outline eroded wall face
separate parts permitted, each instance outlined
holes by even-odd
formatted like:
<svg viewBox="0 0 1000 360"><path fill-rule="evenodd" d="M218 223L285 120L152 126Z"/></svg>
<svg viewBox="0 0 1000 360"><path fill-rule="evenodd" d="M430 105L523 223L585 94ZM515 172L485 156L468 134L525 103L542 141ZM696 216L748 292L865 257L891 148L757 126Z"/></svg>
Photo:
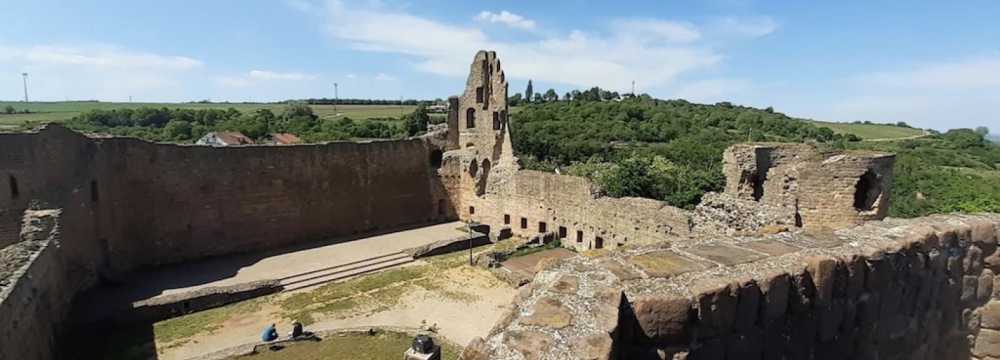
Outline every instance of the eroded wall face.
<svg viewBox="0 0 1000 360"><path fill-rule="evenodd" d="M805 144L766 144L738 144L727 149L724 154L724 174L726 178L725 194L744 201L752 201L768 206L791 208L799 217L794 221L807 228L836 228L857 225L867 220L883 219L887 214L890 204L890 192L894 156L886 154L851 152L832 154L821 154L815 147Z"/></svg>
<svg viewBox="0 0 1000 360"><path fill-rule="evenodd" d="M506 226L515 234L526 237L550 231L561 237L563 246L582 250L600 248L613 248L629 244L645 244L665 240L673 236L689 234L689 213L656 200L637 198L613 198L597 196L595 186L585 178L522 170L513 175L509 188L486 196L469 204L477 209L471 219L490 225L495 229Z"/></svg>
<svg viewBox="0 0 1000 360"><path fill-rule="evenodd" d="M144 266L178 262L210 256L280 247L296 243L443 220L455 216L446 200L443 211L438 209L439 199L447 199L444 186L433 176L429 146L422 140L412 140L271 147L259 146L218 148L149 143L127 138L89 139L54 125L37 134L3 135L0 139L0 153L5 154L0 167L19 177L18 199L3 198L3 211L23 211L30 199L41 200L65 209L66 226L75 230L66 241L71 247L70 258L77 259L89 269L124 271Z"/></svg>

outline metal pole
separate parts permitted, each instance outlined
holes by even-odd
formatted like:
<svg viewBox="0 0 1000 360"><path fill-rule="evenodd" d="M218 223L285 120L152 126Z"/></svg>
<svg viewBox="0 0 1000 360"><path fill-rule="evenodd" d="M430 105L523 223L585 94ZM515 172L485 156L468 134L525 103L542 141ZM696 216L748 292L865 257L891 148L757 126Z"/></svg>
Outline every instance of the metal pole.
<svg viewBox="0 0 1000 360"><path fill-rule="evenodd" d="M334 110L334 114L336 117L337 109L337 104L339 101L339 94L338 83L335 82L334 84L335 92L335 99L333 108Z"/></svg>
<svg viewBox="0 0 1000 360"><path fill-rule="evenodd" d="M28 73L24 72L25 73L22 73L23 80L24 96L24 101L25 103L29 102L27 85L27 81Z"/></svg>
<svg viewBox="0 0 1000 360"><path fill-rule="evenodd" d="M472 266L473 264L472 240L471 221L471 220L470 220L466 222L467 228L469 246L469 265Z"/></svg>

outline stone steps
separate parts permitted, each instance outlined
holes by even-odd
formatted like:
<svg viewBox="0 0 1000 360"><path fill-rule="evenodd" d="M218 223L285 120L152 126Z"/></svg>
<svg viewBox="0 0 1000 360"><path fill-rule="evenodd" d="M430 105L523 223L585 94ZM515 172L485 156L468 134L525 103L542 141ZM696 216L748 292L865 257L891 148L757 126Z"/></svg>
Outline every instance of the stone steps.
<svg viewBox="0 0 1000 360"><path fill-rule="evenodd" d="M279 283L282 287L284 291L295 291L313 287L332 282L346 280L361 275L403 265L415 261L410 255L402 252L397 252L357 261L294 275L279 279Z"/></svg>

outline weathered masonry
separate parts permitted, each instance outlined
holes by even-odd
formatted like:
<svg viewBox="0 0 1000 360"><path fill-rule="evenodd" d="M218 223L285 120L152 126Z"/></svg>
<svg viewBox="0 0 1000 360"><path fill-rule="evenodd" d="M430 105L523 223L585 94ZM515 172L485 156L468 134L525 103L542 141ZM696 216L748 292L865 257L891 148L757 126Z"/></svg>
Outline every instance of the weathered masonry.
<svg viewBox="0 0 1000 360"><path fill-rule="evenodd" d="M533 282L523 288L508 314L484 339L474 340L464 351L462 359L982 359L1000 358L1000 271L1000 254L997 250L1000 215L951 215L905 220L889 220L818 235L788 233L766 237L732 238L706 238L640 247L598 256L569 258L538 274Z"/></svg>

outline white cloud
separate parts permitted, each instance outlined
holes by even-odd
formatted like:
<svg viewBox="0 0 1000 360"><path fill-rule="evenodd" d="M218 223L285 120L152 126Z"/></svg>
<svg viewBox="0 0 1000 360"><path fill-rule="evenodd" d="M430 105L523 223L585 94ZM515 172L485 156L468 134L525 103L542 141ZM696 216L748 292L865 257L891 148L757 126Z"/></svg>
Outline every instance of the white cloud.
<svg viewBox="0 0 1000 360"><path fill-rule="evenodd" d="M773 18L765 16L747 17L737 17L732 16L719 18L711 22L711 27L716 31L723 35L755 38L765 36L774 32L778 29L779 25Z"/></svg>
<svg viewBox="0 0 1000 360"><path fill-rule="evenodd" d="M56 65L79 66L102 68L122 68L168 70L187 70L203 66L202 61L182 56L166 56L150 53L128 51L117 47L103 45L86 48L71 46L53 46L45 45L28 47L0 47L0 52L5 53L4 59L8 61L20 61L28 64L39 65Z"/></svg>
<svg viewBox="0 0 1000 360"><path fill-rule="evenodd" d="M483 11L477 15L475 19L482 22L503 24L512 28L516 28L526 30L531 30L535 29L536 25L535 21L527 19L519 15L511 13L505 10L501 10L498 14L490 11Z"/></svg>
<svg viewBox="0 0 1000 360"><path fill-rule="evenodd" d="M469 61L479 49L498 50L508 75L522 79L532 78L538 83L562 84L579 87L599 86L615 90L627 90L633 80L641 80L648 89L671 84L679 74L708 69L719 63L723 57L716 50L692 43L701 36L693 25L649 19L614 21L603 31L588 32L574 31L560 35L543 35L539 40L503 41L492 39L477 27L452 25L417 16L382 5L365 6L333 0L328 3L330 35L357 50L405 55L414 61L414 66L419 70L431 73L458 77L468 74ZM641 32L623 25L636 25ZM420 36L403 36L399 34L420 34Z"/></svg>
<svg viewBox="0 0 1000 360"><path fill-rule="evenodd" d="M713 103L723 101L732 101L734 95L740 94L750 89L751 85L750 81L746 79L735 79L718 78L714 79L696 80L681 85L673 94L671 97L684 99L692 102L705 103Z"/></svg>
<svg viewBox="0 0 1000 360"><path fill-rule="evenodd" d="M820 109L824 118L841 121L868 120L878 122L893 122L904 121L912 125L935 128L941 130L960 127L971 127L1000 123L1000 117L993 110L995 104L1000 103L1000 53L955 60L907 66L898 66L899 70L865 73L850 78L834 89L838 93L849 94Z"/></svg>
<svg viewBox="0 0 1000 360"><path fill-rule="evenodd" d="M383 73L378 73L374 78L374 80L379 81L393 81L397 79L393 76Z"/></svg>
<svg viewBox="0 0 1000 360"><path fill-rule="evenodd" d="M10 46L0 45L0 73L29 72L29 92L32 98L40 100L62 100L66 98L85 99L106 99L123 100L133 95L137 98L159 97L165 99L180 96L184 93L180 78L199 72L205 65L199 60L186 56L166 55L133 50L111 45L61 45L48 44L29 46ZM0 92L0 98L17 98L21 95L11 89L5 89Z"/></svg>
<svg viewBox="0 0 1000 360"><path fill-rule="evenodd" d="M315 80L317 76L295 72L287 73L283 73L264 70L251 70L248 74L249 78L260 80L289 80L294 81L311 80Z"/></svg>
<svg viewBox="0 0 1000 360"><path fill-rule="evenodd" d="M302 12L311 13L321 11L323 8L312 1L306 0L285 0L285 3L290 7L294 9Z"/></svg>
<svg viewBox="0 0 1000 360"><path fill-rule="evenodd" d="M694 25L688 23L669 21L654 19L627 19L617 21L616 25L621 33L632 33L633 36L650 41L663 41L683 43L695 42L701 38L701 34Z"/></svg>
<svg viewBox="0 0 1000 360"><path fill-rule="evenodd" d="M357 77L357 75L352 73L351 74L347 74L346 77L346 78L351 79L356 79Z"/></svg>

